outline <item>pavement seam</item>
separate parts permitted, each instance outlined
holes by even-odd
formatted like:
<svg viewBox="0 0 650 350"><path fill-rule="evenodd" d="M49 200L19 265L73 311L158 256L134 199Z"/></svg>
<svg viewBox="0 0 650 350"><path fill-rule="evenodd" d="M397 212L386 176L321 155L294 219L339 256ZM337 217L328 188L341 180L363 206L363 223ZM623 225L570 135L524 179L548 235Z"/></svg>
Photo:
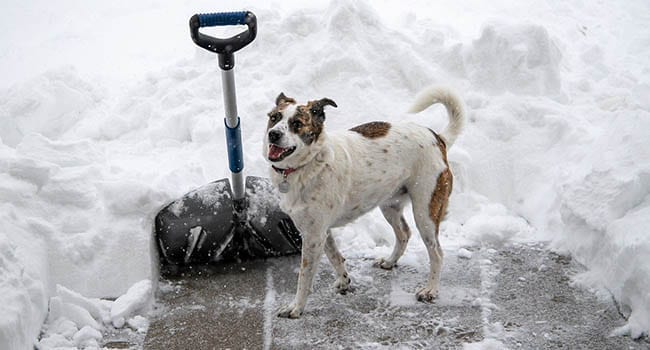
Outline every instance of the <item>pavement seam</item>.
<svg viewBox="0 0 650 350"><path fill-rule="evenodd" d="M274 286L273 271L273 267L269 266L266 271L266 295L264 301L264 312L263 335L264 337L263 342L264 346L263 349L267 350L271 348L273 341L273 321L275 313L275 306L276 292Z"/></svg>
<svg viewBox="0 0 650 350"><path fill-rule="evenodd" d="M499 268L490 257L495 253L494 249L482 249L481 259L479 260L481 284L480 285L480 296L476 302L479 304L481 311L481 315L483 326L483 333L484 339L492 339L499 341L498 337L502 332L502 327L499 321L494 323L490 321L493 310L497 308L496 304L493 303L491 297L496 286L496 278L500 272ZM485 255L487 253L487 258Z"/></svg>

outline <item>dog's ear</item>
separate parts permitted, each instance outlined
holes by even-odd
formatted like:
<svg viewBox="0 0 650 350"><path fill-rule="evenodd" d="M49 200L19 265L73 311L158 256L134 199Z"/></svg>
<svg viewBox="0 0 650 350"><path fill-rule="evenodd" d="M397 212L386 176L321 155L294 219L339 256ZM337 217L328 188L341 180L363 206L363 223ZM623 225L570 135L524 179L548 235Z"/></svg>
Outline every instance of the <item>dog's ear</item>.
<svg viewBox="0 0 650 350"><path fill-rule="evenodd" d="M310 102L310 111L311 115L321 122L325 121L324 107L329 105L330 106L337 107L337 104L332 100L328 98L322 98L322 99Z"/></svg>
<svg viewBox="0 0 650 350"><path fill-rule="evenodd" d="M275 104L276 102L276 106L280 106L280 104L285 103L294 103L296 102L295 99L288 97L282 92L281 92L276 99Z"/></svg>
<svg viewBox="0 0 650 350"><path fill-rule="evenodd" d="M314 107L316 107L322 110L326 105L329 105L335 107L335 108L338 107L336 103L332 100L328 98L322 98L322 99L315 101L314 102Z"/></svg>

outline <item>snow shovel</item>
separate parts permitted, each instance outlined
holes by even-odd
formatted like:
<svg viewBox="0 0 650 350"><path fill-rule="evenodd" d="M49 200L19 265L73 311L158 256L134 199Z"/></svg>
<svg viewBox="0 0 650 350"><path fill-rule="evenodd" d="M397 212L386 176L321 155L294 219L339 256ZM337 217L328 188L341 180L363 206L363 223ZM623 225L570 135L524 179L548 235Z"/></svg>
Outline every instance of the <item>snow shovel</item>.
<svg viewBox="0 0 650 350"><path fill-rule="evenodd" d="M205 14L196 14L190 18L190 30L192 39L198 46L217 54L222 78L227 148L232 183L227 179L218 180L203 186L166 205L155 217L155 234L163 266L172 266L167 272L174 271L175 267L218 262L288 255L300 252L301 240L300 234L289 217L279 209L279 198L269 179L251 176L244 178L242 172L244 168L240 118L237 111L234 76L234 53L254 40L257 30L256 17L252 12L243 11ZM200 27L246 25L246 30L232 37L224 39L215 38L199 32Z"/></svg>

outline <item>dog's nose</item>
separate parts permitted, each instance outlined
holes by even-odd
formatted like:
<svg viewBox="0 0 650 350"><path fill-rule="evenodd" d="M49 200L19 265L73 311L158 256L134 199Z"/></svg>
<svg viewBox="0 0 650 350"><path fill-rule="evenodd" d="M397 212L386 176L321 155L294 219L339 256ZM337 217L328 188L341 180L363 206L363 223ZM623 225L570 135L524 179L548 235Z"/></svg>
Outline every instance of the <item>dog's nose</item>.
<svg viewBox="0 0 650 350"><path fill-rule="evenodd" d="M268 134L268 138L270 143L277 143L282 138L283 134L281 131L275 130L271 130Z"/></svg>

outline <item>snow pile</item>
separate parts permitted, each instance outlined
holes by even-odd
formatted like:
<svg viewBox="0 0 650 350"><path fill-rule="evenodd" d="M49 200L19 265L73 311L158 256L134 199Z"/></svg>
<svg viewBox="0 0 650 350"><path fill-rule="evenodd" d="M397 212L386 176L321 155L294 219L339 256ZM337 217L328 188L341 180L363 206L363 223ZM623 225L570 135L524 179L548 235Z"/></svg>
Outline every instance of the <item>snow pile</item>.
<svg viewBox="0 0 650 350"><path fill-rule="evenodd" d="M650 308L650 266L647 259L650 255L650 241L647 236L650 225L650 148L647 143L647 131L650 126L650 115L646 114L643 118L636 116L633 124L623 125L608 131L608 135L595 144L593 168L568 182L561 196L561 214L571 236L564 237L556 242L558 249L568 250L591 269L580 277L579 281L596 288L604 284L617 300L631 308L628 325L619 331L637 338L650 329L650 316L647 312ZM633 153L612 151L623 144L626 150L635 149ZM626 118L635 118L627 114Z"/></svg>
<svg viewBox="0 0 650 350"><path fill-rule="evenodd" d="M148 327L148 321L141 316L147 312L151 304L152 284L150 280L143 280L133 285L126 293L113 301L85 297L60 285L56 287L56 296L50 298L48 318L43 328L43 333L37 345L38 349L69 348L98 348L100 343L103 338L102 331L109 327L122 328L126 324L135 331L145 333Z"/></svg>
<svg viewBox="0 0 650 350"><path fill-rule="evenodd" d="M4 301L9 301L1 305L2 315L0 319L0 344L9 349L25 349L31 346L40 330L47 298L44 292L42 282L33 276L29 268L21 263L17 256L17 247L10 241L4 233L0 232L0 294Z"/></svg>
<svg viewBox="0 0 650 350"><path fill-rule="evenodd" d="M133 312L143 309L150 300L149 299L152 289L152 285L150 280L144 280L138 283L137 283L130 288L125 295L118 298L113 304L111 308L111 316L112 324L117 328L123 327L125 322Z"/></svg>
<svg viewBox="0 0 650 350"><path fill-rule="evenodd" d="M456 177L448 221L442 225L442 245L448 250L476 244L497 245L516 240L552 240L554 249L570 252L590 269L578 280L607 295L607 290L632 310L627 328L618 331L636 336L650 329L650 264L649 208L650 178L650 102L650 78L647 22L648 4L642 1L616 5L495 1L489 2L414 1L409 7L398 1L366 2L344 0L249 6L261 22L258 38L237 57L236 79L247 175L267 176L268 168L260 154L267 113L280 90L301 101L329 96L340 107L327 112L327 128L344 129L373 120L410 121L441 131L448 119L440 106L413 117L404 113L417 92L429 85L448 85L457 89L466 103L469 120L466 129L448 155ZM192 13L214 11L214 2L171 3L154 6L122 2L9 3L0 15L2 77L0 97L0 327L0 344L21 349L34 342L50 307L45 341L82 345L99 341L96 331L109 324L139 327L143 319L132 318L134 301L144 302L145 285L127 292L136 282L154 278L156 255L151 253L151 219L163 204L207 183L228 176L220 83L215 56L195 47L189 38L186 21ZM375 211L337 232L346 257L373 257L390 252L394 235L380 213ZM414 259L422 244L415 237L403 259ZM125 294L132 298L107 306L101 299ZM218 5L230 9L247 8L237 1ZM81 297L56 285L64 286L89 298ZM28 15L30 26L20 25ZM108 310L115 307L115 319Z"/></svg>
<svg viewBox="0 0 650 350"><path fill-rule="evenodd" d="M32 80L19 89L10 90L8 94L0 96L0 103L3 107L3 113L6 117L3 121L3 127L0 131L0 137L6 145L14 147L19 144L27 134L36 133L51 139L57 139L72 126L86 117L85 112L100 103L103 95L96 86L79 78L73 70L62 70L50 71Z"/></svg>
<svg viewBox="0 0 650 350"><path fill-rule="evenodd" d="M159 195L150 185L115 174L125 170L105 164L102 147L89 140L69 141L55 141L35 132L25 136L16 148L0 144L0 169L3 180L0 186L2 233L0 259L6 262L7 274L3 274L1 288L10 290L3 294L2 313L2 333L7 332L11 341L30 345L36 338L40 325L46 317L48 297L55 294L56 284L66 285L87 295L98 297L114 297L124 293L128 284L151 277L151 262L148 236L144 233L150 229L148 217L164 196ZM122 259L127 263L138 267L133 270L121 264Z"/></svg>
<svg viewBox="0 0 650 350"><path fill-rule="evenodd" d="M506 25L499 23L485 26L479 38L473 42L472 46L465 54L464 60L467 76L474 86L494 94L498 94L507 91L519 94L544 95L557 95L560 91L561 85L560 72L561 52L549 35L548 31L542 25Z"/></svg>

